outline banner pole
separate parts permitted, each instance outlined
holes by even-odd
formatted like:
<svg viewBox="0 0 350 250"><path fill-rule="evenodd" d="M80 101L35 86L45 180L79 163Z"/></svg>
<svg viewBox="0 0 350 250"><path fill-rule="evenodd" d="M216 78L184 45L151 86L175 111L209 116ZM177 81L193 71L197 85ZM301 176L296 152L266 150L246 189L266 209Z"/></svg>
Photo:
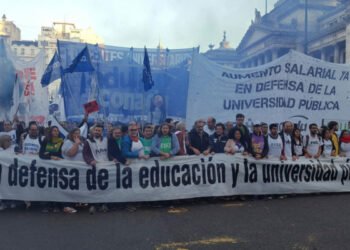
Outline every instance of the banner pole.
<svg viewBox="0 0 350 250"><path fill-rule="evenodd" d="M142 131L144 127L144 119L145 105L145 90L143 86L143 96L142 100L143 98L142 103Z"/></svg>

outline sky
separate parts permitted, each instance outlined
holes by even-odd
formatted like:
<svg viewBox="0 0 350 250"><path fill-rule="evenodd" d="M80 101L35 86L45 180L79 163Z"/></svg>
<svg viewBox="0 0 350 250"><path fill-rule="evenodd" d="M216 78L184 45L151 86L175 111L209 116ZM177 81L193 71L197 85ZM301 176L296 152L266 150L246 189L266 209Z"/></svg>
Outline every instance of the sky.
<svg viewBox="0 0 350 250"><path fill-rule="evenodd" d="M217 49L223 37L223 31L227 32L226 36L232 48L236 49L255 16L255 7L265 15L265 0L112 0L54 0L29 0L0 0L1 9L6 16L8 21L13 21L21 30L21 40L37 40L42 26L52 26L53 22L63 22L74 23L76 27L84 29L91 27L96 34L103 37L105 44L126 47L144 47L155 48L160 41L163 47L171 49L201 47L201 52L208 50L208 45L212 43ZM278 0L267 0L269 12Z"/></svg>

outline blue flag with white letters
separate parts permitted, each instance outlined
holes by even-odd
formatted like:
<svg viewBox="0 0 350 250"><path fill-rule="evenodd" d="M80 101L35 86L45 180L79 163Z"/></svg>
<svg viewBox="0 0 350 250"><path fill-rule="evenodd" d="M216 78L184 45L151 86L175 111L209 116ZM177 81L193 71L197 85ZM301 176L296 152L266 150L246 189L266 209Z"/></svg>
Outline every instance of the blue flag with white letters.
<svg viewBox="0 0 350 250"><path fill-rule="evenodd" d="M85 46L85 47L78 55L73 61L72 63L67 70L67 72L73 73L74 72L93 72L94 70L90 57L89 51L87 46Z"/></svg>
<svg viewBox="0 0 350 250"><path fill-rule="evenodd" d="M154 82L152 78L151 70L150 65L148 53L146 47L144 49L144 53L143 70L143 76L144 90L147 91L151 89L154 85Z"/></svg>
<svg viewBox="0 0 350 250"><path fill-rule="evenodd" d="M42 77L41 81L42 87L46 87L47 86L52 82L60 78L61 78L62 72L61 60L59 55L56 50L54 55L46 69Z"/></svg>

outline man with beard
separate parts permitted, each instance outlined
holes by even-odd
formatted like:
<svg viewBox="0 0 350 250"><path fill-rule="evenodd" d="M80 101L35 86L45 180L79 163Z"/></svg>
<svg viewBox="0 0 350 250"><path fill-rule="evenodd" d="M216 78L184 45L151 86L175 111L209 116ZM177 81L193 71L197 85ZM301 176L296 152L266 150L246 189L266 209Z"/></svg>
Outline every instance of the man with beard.
<svg viewBox="0 0 350 250"><path fill-rule="evenodd" d="M338 130L338 123L336 121L332 121L328 123L328 127L331 135L331 139L334 145L335 149L335 156L339 155L339 142L338 137L336 133Z"/></svg>
<svg viewBox="0 0 350 250"><path fill-rule="evenodd" d="M34 122L33 122L29 124L28 134L24 132L21 136L21 138L22 152L25 154L33 154L38 155L40 150L39 131L38 125Z"/></svg>
<svg viewBox="0 0 350 250"><path fill-rule="evenodd" d="M278 124L276 123L274 124L270 124L269 129L270 129L270 133L271 134L267 135L268 141L269 150L268 155L269 158L277 158L281 160L285 160L287 159L283 154L283 145L281 137L278 133Z"/></svg>
<svg viewBox="0 0 350 250"><path fill-rule="evenodd" d="M292 141L291 137L294 127L293 123L289 121L287 121L283 123L283 130L280 134L282 140L283 146L283 154L286 158L287 159L291 159L294 161L296 160L296 156L294 152L294 150L292 146Z"/></svg>
<svg viewBox="0 0 350 250"><path fill-rule="evenodd" d="M93 134L92 138L87 139L83 147L83 157L86 163L94 167L96 166L97 162L109 161L108 156L108 150L107 139L103 137L104 127L100 124L96 124L93 130Z"/></svg>
<svg viewBox="0 0 350 250"><path fill-rule="evenodd" d="M98 162L109 161L108 154L108 145L107 138L103 138L104 127L100 124L96 124L94 128L93 129L93 133L92 138L88 138L85 142L83 148L83 157L86 163L94 168L95 168ZM99 205L99 210L102 212L108 212L109 208L106 204L96 204ZM94 205L91 205L89 209L89 214L93 214L97 211Z"/></svg>
<svg viewBox="0 0 350 250"><path fill-rule="evenodd" d="M245 117L243 114L237 114L236 117L236 124L235 128L237 128L241 130L244 141L249 145L250 136L250 132L248 128L244 125L244 121Z"/></svg>
<svg viewBox="0 0 350 250"><path fill-rule="evenodd" d="M261 122L261 129L263 136L266 136L264 137L268 136L268 132L269 128L267 123L263 122L262 124ZM270 127L270 131L271 133L271 129ZM277 130L278 132L278 129Z"/></svg>
<svg viewBox="0 0 350 250"><path fill-rule="evenodd" d="M308 158L312 158L312 157L316 159L320 157L322 151L321 146L322 146L322 142L320 137L318 134L318 128L316 124L313 123L309 125L310 135L307 135L306 137L304 150L305 152L305 157Z"/></svg>
<svg viewBox="0 0 350 250"><path fill-rule="evenodd" d="M209 142L209 136L203 129L204 124L201 120L197 120L199 121L196 121L194 127L190 132L188 138L189 136L189 154L191 155L195 154L196 155L200 155L202 152L204 155L208 155L210 151Z"/></svg>

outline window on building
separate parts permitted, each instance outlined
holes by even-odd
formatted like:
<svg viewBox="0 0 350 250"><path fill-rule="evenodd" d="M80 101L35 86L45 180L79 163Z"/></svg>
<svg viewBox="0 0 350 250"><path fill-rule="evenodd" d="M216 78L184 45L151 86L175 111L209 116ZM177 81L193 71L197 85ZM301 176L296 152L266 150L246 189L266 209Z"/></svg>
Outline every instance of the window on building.
<svg viewBox="0 0 350 250"><path fill-rule="evenodd" d="M24 55L25 53L25 49L23 47L21 50L21 55Z"/></svg>
<svg viewBox="0 0 350 250"><path fill-rule="evenodd" d="M17 48L14 48L14 53L17 54Z"/></svg>

